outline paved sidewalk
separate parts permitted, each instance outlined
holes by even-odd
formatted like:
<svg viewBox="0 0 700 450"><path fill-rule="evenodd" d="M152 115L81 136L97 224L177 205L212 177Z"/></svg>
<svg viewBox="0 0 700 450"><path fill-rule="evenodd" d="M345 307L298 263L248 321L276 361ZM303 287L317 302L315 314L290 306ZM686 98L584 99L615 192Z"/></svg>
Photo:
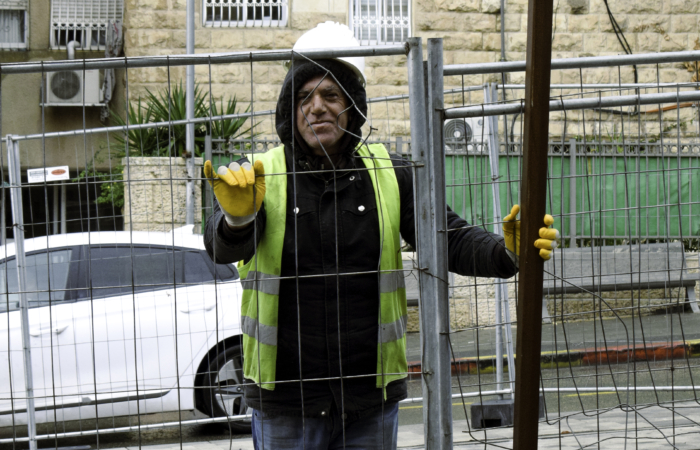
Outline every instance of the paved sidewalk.
<svg viewBox="0 0 700 450"><path fill-rule="evenodd" d="M589 411L587 417L579 413L573 413L559 421L551 420L549 424L541 422L539 428L539 436L538 449L544 450L574 448L632 449L647 450L668 448L687 449L700 449L700 403L687 402L681 404L661 406L639 407L636 412L632 411L626 412L618 408L602 412L597 417ZM513 429L507 428L469 431L468 424L464 421L454 421L454 448L467 450L472 449L508 449L513 447L512 435ZM251 437L246 439L222 440L177 444L142 446L141 450L254 450ZM399 426L399 449L424 449L423 424ZM139 447L121 447L125 450L139 450Z"/></svg>
<svg viewBox="0 0 700 450"><path fill-rule="evenodd" d="M676 404L674 408L657 406L641 407L635 412L626 413L618 408L600 413L597 418L590 410L587 416L579 413L573 413L559 421L550 419L550 423L540 422L539 430L538 450L544 450L584 448L613 450L618 449L652 450L661 449L700 449L700 404L692 402ZM453 428L454 449L513 449L512 428L477 430L470 431L466 421L454 421ZM399 448L424 449L423 425L408 425L399 427Z"/></svg>
<svg viewBox="0 0 700 450"><path fill-rule="evenodd" d="M179 443L145 446L140 447L140 450L240 450L254 450L252 438L232 439L183 443L181 447ZM424 448L423 439L423 427L421 423L417 425L407 425L399 427L399 448ZM109 450L139 450L138 446L131 446L129 447L118 447Z"/></svg>

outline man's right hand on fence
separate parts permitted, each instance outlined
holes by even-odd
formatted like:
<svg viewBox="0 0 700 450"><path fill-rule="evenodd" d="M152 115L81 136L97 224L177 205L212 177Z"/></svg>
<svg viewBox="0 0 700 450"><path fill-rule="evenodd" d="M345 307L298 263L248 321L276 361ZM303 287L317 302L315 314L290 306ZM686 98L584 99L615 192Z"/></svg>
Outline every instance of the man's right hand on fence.
<svg viewBox="0 0 700 450"><path fill-rule="evenodd" d="M210 160L206 160L204 167L204 172L212 187L215 195L224 213L227 223L233 227L241 227L253 221L257 212L261 207L266 191L264 166L261 160L256 160L253 167L248 161L241 164L233 162L227 167L221 165L215 173Z"/></svg>

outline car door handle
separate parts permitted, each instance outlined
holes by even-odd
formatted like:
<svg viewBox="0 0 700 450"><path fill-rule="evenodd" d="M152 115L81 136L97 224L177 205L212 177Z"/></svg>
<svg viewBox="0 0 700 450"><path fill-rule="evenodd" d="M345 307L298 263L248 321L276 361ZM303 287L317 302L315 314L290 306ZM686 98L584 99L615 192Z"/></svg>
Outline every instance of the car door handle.
<svg viewBox="0 0 700 450"><path fill-rule="evenodd" d="M195 305L191 305L189 306L191 307L179 309L182 313L187 314L199 312L206 312L210 311L214 309L216 305L215 303L209 304L199 303L201 304Z"/></svg>
<svg viewBox="0 0 700 450"><path fill-rule="evenodd" d="M38 337L43 335L47 335L53 333L57 335L61 334L63 332L67 329L69 325L65 325L61 326L58 326L50 328L46 328L30 329L29 334L33 337Z"/></svg>

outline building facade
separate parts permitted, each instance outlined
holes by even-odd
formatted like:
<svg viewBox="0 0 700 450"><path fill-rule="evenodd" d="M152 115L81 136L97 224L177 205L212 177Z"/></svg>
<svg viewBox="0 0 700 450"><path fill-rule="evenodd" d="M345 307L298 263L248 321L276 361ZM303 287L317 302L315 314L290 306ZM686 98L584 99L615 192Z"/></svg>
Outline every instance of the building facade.
<svg viewBox="0 0 700 450"><path fill-rule="evenodd" d="M95 0L91 2L68 0L0 0L0 63L64 60L68 58L68 44L73 41L75 59L104 57L107 25L110 21L123 20L123 0ZM57 77L52 74L2 75L2 135L20 135L100 127L106 122L100 121L103 73L86 73L84 81L82 72L77 71ZM103 137L84 141L82 136L52 139L43 143L39 140L27 141L20 144L23 155L22 166L32 167L68 165L72 167L85 166L85 149L89 160L102 143ZM124 102L124 90L118 88L113 91L112 107ZM83 95L88 105L83 111ZM45 161L43 147L47 146ZM76 159L76 149L80 156Z"/></svg>
<svg viewBox="0 0 700 450"><path fill-rule="evenodd" d="M444 64L525 60L527 34L527 0L371 0L196 0L196 53L202 53L291 48L300 35L320 22L330 20L348 24L363 45L401 42L408 36L444 38ZM632 53L678 51L700 49L700 3L680 0L563 0L555 3L552 57L557 58L624 54L626 50ZM125 10L125 51L129 56L184 53L186 0L127 0ZM214 96L235 96L243 102L250 102L252 93L255 111L273 109L286 70L280 63L255 63L252 70L249 64L213 66L210 75L208 67L197 67L197 82L211 87ZM407 93L405 59L401 57L367 58L368 96L375 97ZM553 72L552 83L613 83L634 81L632 69L624 66L621 71L605 69L586 70L582 81L577 70ZM130 77L130 94L136 95L184 76L184 69L158 69L140 71ZM639 82L683 82L698 78L692 67L676 65L658 68L644 67L638 70ZM408 135L405 107L398 106L377 112L375 127L381 135ZM478 76L454 77L444 80L446 88L479 85L489 81L502 82L499 76ZM524 73L516 73L505 76L507 83L524 83ZM466 102L483 102L481 92L471 93ZM274 134L273 128L269 124L260 126L260 134ZM461 103L462 95L446 98L447 103ZM687 108L682 114L692 117L693 111Z"/></svg>
<svg viewBox="0 0 700 450"><path fill-rule="evenodd" d="M105 54L108 24L123 20L124 0L102 0L86 1L64 0L0 0L0 63L65 60L71 55L76 59L103 58ZM19 136L54 132L97 128L109 123L108 117L103 121L105 108L123 109L125 101L123 84L118 80L112 91L112 102L105 107L103 87L104 72L63 71L40 74L2 75L1 94L2 116L0 134L4 137L11 134ZM66 136L55 138L24 140L19 142L22 176L26 183L26 169L69 165L70 178L78 177L81 171L94 166L107 167L111 164L108 157L110 140L103 134ZM42 182L24 192L27 237L50 234L57 216L60 186L51 182L45 189ZM122 225L114 223L115 213L102 211L102 215L113 217L101 227L94 218L97 214L94 185L67 183L66 189L67 231L85 231L90 223L91 229L112 229ZM5 190L3 209L6 224L12 224L9 203L9 190ZM2 151L3 180L7 182L7 154L3 140ZM8 225L7 234L11 237L13 228Z"/></svg>

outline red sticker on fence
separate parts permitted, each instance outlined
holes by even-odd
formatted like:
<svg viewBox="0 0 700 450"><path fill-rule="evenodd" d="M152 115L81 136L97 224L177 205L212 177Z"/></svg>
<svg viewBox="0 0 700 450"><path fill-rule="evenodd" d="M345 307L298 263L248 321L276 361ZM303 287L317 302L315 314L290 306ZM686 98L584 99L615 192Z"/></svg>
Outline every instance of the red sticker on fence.
<svg viewBox="0 0 700 450"><path fill-rule="evenodd" d="M35 183L68 180L70 179L69 166L55 166L51 167L32 169L27 169L27 178L29 183Z"/></svg>

